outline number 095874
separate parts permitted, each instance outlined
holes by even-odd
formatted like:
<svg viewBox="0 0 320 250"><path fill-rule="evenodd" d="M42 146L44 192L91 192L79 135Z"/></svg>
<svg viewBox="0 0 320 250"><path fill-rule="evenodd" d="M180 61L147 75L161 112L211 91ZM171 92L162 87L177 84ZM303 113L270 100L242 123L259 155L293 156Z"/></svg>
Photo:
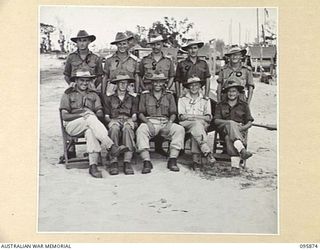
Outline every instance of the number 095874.
<svg viewBox="0 0 320 250"><path fill-rule="evenodd" d="M318 248L318 244L300 244L300 246L299 244L300 248L309 249L314 248Z"/></svg>

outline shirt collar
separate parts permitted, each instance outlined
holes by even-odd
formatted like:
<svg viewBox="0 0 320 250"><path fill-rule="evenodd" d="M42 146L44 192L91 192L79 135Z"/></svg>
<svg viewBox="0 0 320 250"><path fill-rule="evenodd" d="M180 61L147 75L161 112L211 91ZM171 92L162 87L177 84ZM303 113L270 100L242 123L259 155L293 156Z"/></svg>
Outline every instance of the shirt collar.
<svg viewBox="0 0 320 250"><path fill-rule="evenodd" d="M115 52L112 57L114 57L120 60L120 58L118 54L118 52ZM127 52L127 56L125 57L123 61L127 60L129 57L129 52Z"/></svg>
<svg viewBox="0 0 320 250"><path fill-rule="evenodd" d="M192 60L191 62L191 57L189 55L186 60L192 63L194 62ZM196 60L196 64L199 60L199 57L197 55Z"/></svg>
<svg viewBox="0 0 320 250"><path fill-rule="evenodd" d="M203 94L199 92L199 96L196 98L195 102L197 102L203 98ZM188 91L185 96L186 97L191 100L193 100L193 98L191 96L189 91Z"/></svg>
<svg viewBox="0 0 320 250"><path fill-rule="evenodd" d="M155 60L153 56L154 55L152 51L149 55L149 58ZM161 50L160 54L161 52L161 57L159 61L163 59L164 58L164 54Z"/></svg>

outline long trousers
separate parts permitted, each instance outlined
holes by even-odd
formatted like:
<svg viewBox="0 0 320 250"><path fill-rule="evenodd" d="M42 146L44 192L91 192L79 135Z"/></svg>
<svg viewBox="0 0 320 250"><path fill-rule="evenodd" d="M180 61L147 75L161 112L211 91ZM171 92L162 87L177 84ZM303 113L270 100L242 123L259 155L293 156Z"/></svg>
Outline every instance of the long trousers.
<svg viewBox="0 0 320 250"><path fill-rule="evenodd" d="M107 149L111 148L114 143L108 135L108 131L102 123L98 119L95 115L90 115L86 118L82 117L66 123L66 132L72 136L75 136L84 132L85 132L86 143L87 151L89 155L89 163L90 165L98 163L99 154L101 151L101 145Z"/></svg>

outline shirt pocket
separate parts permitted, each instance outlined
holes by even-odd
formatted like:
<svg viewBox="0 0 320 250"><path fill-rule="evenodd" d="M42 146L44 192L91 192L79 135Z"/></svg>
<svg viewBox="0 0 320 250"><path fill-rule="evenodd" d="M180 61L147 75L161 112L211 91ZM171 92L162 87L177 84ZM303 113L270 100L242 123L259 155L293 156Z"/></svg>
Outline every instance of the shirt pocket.
<svg viewBox="0 0 320 250"><path fill-rule="evenodd" d="M225 119L229 119L230 113L231 112L227 109L222 109L221 114L222 114L222 118Z"/></svg>
<svg viewBox="0 0 320 250"><path fill-rule="evenodd" d="M81 102L80 102L79 98L75 97L77 96L71 95L70 98L70 104L71 110L78 109L82 108Z"/></svg>
<svg viewBox="0 0 320 250"><path fill-rule="evenodd" d="M242 121L240 122L245 122L245 112L243 110L239 109L235 111L236 116L237 120Z"/></svg>
<svg viewBox="0 0 320 250"><path fill-rule="evenodd" d="M149 104L146 104L147 115L150 116L155 116L157 112L156 104L151 103L147 103Z"/></svg>
<svg viewBox="0 0 320 250"><path fill-rule="evenodd" d="M135 67L133 63L128 63L125 68L129 73L133 74L135 70Z"/></svg>
<svg viewBox="0 0 320 250"><path fill-rule="evenodd" d="M170 108L168 100L162 100L161 105L161 114L164 115L169 115L169 110Z"/></svg>
<svg viewBox="0 0 320 250"><path fill-rule="evenodd" d="M88 108L93 111L95 111L95 102L96 100L94 96L89 96L91 95L84 97L85 99L84 106Z"/></svg>

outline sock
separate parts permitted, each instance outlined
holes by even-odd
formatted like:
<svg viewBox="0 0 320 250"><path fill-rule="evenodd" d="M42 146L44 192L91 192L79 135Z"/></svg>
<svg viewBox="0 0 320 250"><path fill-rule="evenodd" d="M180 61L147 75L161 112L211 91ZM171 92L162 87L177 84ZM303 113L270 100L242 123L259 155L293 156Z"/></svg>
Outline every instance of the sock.
<svg viewBox="0 0 320 250"><path fill-rule="evenodd" d="M240 157L236 156L232 156L231 159L231 166L234 167L239 168L240 167L239 163L240 165Z"/></svg>
<svg viewBox="0 0 320 250"><path fill-rule="evenodd" d="M143 161L150 161L150 155L148 150L144 150L142 151L141 151L140 155Z"/></svg>
<svg viewBox="0 0 320 250"><path fill-rule="evenodd" d="M240 140L236 140L233 144L235 148L236 148L239 153L240 153L243 148L244 150L244 145L243 144Z"/></svg>

